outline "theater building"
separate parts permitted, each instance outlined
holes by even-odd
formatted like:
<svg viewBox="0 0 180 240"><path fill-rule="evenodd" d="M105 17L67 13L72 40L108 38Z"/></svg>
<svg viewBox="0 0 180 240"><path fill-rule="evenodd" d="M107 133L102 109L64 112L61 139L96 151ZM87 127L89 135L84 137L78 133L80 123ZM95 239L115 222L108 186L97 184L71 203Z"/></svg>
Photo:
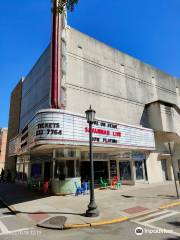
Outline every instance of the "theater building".
<svg viewBox="0 0 180 240"><path fill-rule="evenodd" d="M89 178L88 137L89 131L84 112L91 106L96 112L96 121L93 127L94 172L96 182L101 177L111 180L115 176L122 176L124 184L149 183L162 182L168 180L173 180L173 174L169 151L165 146L164 142L174 142L173 157L176 175L180 168L180 80L164 73L157 69L106 45L68 26L65 15L58 15L56 21L59 30L54 36L57 41L51 43L40 57L26 77L20 81L13 92L9 119L9 130L14 123L13 131L17 129L9 138L8 158L5 164L19 173L19 180L31 183L35 181L51 180L52 192L58 194L75 192L75 186L74 182ZM13 108L18 109L14 114ZM12 99L16 98L16 102Z"/></svg>

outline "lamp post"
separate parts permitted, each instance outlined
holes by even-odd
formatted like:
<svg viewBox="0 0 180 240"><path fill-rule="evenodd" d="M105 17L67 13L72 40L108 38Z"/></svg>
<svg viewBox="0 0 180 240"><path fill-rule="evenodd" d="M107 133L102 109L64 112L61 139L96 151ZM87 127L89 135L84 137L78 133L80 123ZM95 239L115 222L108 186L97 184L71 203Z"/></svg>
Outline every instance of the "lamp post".
<svg viewBox="0 0 180 240"><path fill-rule="evenodd" d="M166 147L167 148L168 148L170 155L171 161L173 172L175 186L176 190L177 197L179 200L179 197L180 199L179 194L176 181L175 169L173 160L172 155L172 148L171 144L174 145L174 142L166 142L168 143L164 143Z"/></svg>
<svg viewBox="0 0 180 240"><path fill-rule="evenodd" d="M87 122L89 125L89 149L90 165L91 169L90 180L90 202L88 206L88 208L85 215L88 217L95 217L99 216L99 212L97 206L95 202L94 189L94 168L92 152L92 124L94 123L95 119L95 110L91 109L91 104L90 107L86 112L85 110Z"/></svg>

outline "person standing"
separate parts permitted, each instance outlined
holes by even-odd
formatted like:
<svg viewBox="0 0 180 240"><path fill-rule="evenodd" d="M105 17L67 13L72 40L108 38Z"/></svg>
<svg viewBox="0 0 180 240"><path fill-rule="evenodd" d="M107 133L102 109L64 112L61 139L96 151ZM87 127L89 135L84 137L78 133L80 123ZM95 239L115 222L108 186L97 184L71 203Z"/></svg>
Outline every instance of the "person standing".
<svg viewBox="0 0 180 240"><path fill-rule="evenodd" d="M4 169L2 167L1 173L1 177L0 182L4 182Z"/></svg>
<svg viewBox="0 0 180 240"><path fill-rule="evenodd" d="M11 182L11 172L8 168L7 171L7 182Z"/></svg>

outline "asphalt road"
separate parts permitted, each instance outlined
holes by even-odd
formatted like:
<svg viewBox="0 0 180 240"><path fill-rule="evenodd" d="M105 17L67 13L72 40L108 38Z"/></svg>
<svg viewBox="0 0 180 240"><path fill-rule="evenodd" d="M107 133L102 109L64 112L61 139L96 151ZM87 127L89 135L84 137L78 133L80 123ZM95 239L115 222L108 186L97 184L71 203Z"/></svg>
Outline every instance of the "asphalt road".
<svg viewBox="0 0 180 240"><path fill-rule="evenodd" d="M137 240L141 239L148 240L154 239L159 240L180 240L180 206L159 211L155 213L140 217L127 222L116 224L101 226L94 228L85 228L70 230L50 230L39 228L32 226L30 222L25 219L18 216L11 215L9 211L0 203L0 240L19 240L23 239L32 240L36 239L41 240L60 240L58 239L67 240L121 240L119 239L128 240ZM138 230L134 229L138 228Z"/></svg>
<svg viewBox="0 0 180 240"><path fill-rule="evenodd" d="M15 215L10 212L8 208L0 201L0 240L7 239L18 239L18 234L20 234L24 231L29 231L34 230L34 225L33 227L32 223L21 217Z"/></svg>

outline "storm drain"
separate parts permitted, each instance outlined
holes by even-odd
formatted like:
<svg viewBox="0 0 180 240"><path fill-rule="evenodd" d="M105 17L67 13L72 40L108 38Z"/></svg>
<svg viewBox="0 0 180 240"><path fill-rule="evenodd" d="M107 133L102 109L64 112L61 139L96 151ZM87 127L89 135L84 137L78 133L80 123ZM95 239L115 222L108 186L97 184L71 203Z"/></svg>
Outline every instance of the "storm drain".
<svg viewBox="0 0 180 240"><path fill-rule="evenodd" d="M56 217L51 217L42 221L37 224L38 227L40 227L52 229L57 229L62 230L64 227L64 225L67 219L67 217L63 216L54 216Z"/></svg>

